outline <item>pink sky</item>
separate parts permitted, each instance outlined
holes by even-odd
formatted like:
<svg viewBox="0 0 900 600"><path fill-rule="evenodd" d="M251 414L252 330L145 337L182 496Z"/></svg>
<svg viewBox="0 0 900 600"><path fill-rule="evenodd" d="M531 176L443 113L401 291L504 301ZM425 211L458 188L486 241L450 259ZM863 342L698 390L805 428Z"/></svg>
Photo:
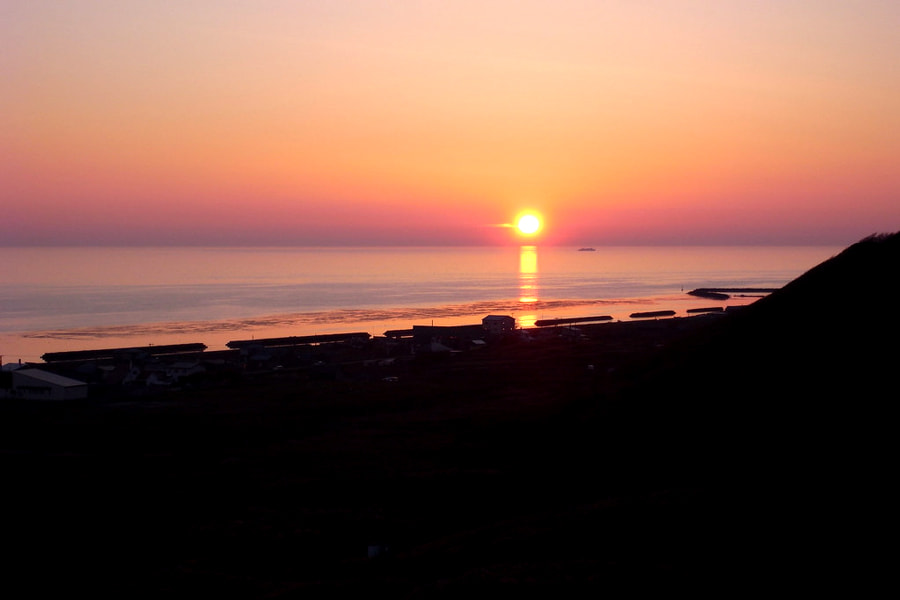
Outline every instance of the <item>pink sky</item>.
<svg viewBox="0 0 900 600"><path fill-rule="evenodd" d="M893 1L670 1L411 1L149 2L126 0L6 2L1 8L0 105L0 244L285 244L490 244L515 242L513 229L501 227L527 207L545 215L540 244L849 244L871 233L900 230L900 72L897 65L900 4Z"/></svg>

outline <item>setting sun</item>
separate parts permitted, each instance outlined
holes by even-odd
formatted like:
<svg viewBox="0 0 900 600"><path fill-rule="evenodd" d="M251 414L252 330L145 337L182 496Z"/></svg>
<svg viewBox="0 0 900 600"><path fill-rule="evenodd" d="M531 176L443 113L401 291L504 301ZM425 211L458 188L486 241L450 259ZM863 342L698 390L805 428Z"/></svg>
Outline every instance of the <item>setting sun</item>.
<svg viewBox="0 0 900 600"><path fill-rule="evenodd" d="M518 219L517 227L520 232L527 235L535 234L541 228L541 222L537 216L529 213L522 216Z"/></svg>

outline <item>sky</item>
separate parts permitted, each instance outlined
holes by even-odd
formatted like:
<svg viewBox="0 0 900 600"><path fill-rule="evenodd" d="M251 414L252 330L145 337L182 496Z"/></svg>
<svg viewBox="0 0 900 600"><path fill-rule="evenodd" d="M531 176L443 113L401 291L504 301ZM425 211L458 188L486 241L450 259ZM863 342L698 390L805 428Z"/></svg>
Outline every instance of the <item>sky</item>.
<svg viewBox="0 0 900 600"><path fill-rule="evenodd" d="M511 222L526 209L542 215L543 227L531 242L565 245L850 244L872 233L900 231L900 4L894 0L688 0L266 1L3 0L0 14L0 245L448 245L522 243Z"/></svg>

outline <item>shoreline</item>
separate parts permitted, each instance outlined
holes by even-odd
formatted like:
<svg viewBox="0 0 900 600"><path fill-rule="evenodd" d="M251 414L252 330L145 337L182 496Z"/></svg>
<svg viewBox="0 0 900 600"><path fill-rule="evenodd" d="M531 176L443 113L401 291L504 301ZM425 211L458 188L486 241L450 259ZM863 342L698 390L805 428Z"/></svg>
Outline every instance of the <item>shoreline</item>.
<svg viewBox="0 0 900 600"><path fill-rule="evenodd" d="M564 325L586 324L595 308L604 314L603 321L622 322L647 319L633 314L666 312L665 318L691 317L698 311L695 297L686 293L639 298L607 300L546 300L533 303L525 303L514 300L434 307L403 307L394 309L368 310L337 309L333 311L258 316L249 318L200 321L179 321L21 332L5 332L0 337L6 348L2 355L5 363L18 361L40 364L42 355L49 353L202 343L211 351L226 350L230 341L297 336L340 334L348 331L367 332L373 337L381 337L386 331L427 324L454 326L476 323L488 314L508 314L515 317L518 329L536 329ZM722 311L756 302L757 297L738 297L722 303ZM334 322L327 321L328 316L337 316Z"/></svg>
<svg viewBox="0 0 900 600"><path fill-rule="evenodd" d="M407 249L336 249L325 251L305 249L124 249L120 251L33 249L9 255L0 288L5 297L0 323L0 353L5 361L35 361L46 352L121 346L200 342L219 349L232 339L365 331L375 335L416 324L460 325L490 314L510 315L526 327L538 320L604 315L627 320L631 313L674 308L677 312L718 302L699 301L684 291L698 286L780 286L836 251L827 247L597 248L596 252L580 253L570 248L543 247L524 251L520 248L442 248L411 252ZM728 304L748 304L756 298L732 298Z"/></svg>

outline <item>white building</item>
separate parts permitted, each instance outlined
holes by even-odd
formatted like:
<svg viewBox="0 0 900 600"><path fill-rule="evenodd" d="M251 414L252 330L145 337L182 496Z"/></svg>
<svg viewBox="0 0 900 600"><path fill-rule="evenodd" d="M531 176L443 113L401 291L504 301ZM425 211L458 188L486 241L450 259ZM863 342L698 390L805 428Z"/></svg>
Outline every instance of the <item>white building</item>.
<svg viewBox="0 0 900 600"><path fill-rule="evenodd" d="M84 382L33 368L23 368L12 371L5 375L3 383L0 387L0 397L41 400L71 400L87 398L88 392L88 385Z"/></svg>

